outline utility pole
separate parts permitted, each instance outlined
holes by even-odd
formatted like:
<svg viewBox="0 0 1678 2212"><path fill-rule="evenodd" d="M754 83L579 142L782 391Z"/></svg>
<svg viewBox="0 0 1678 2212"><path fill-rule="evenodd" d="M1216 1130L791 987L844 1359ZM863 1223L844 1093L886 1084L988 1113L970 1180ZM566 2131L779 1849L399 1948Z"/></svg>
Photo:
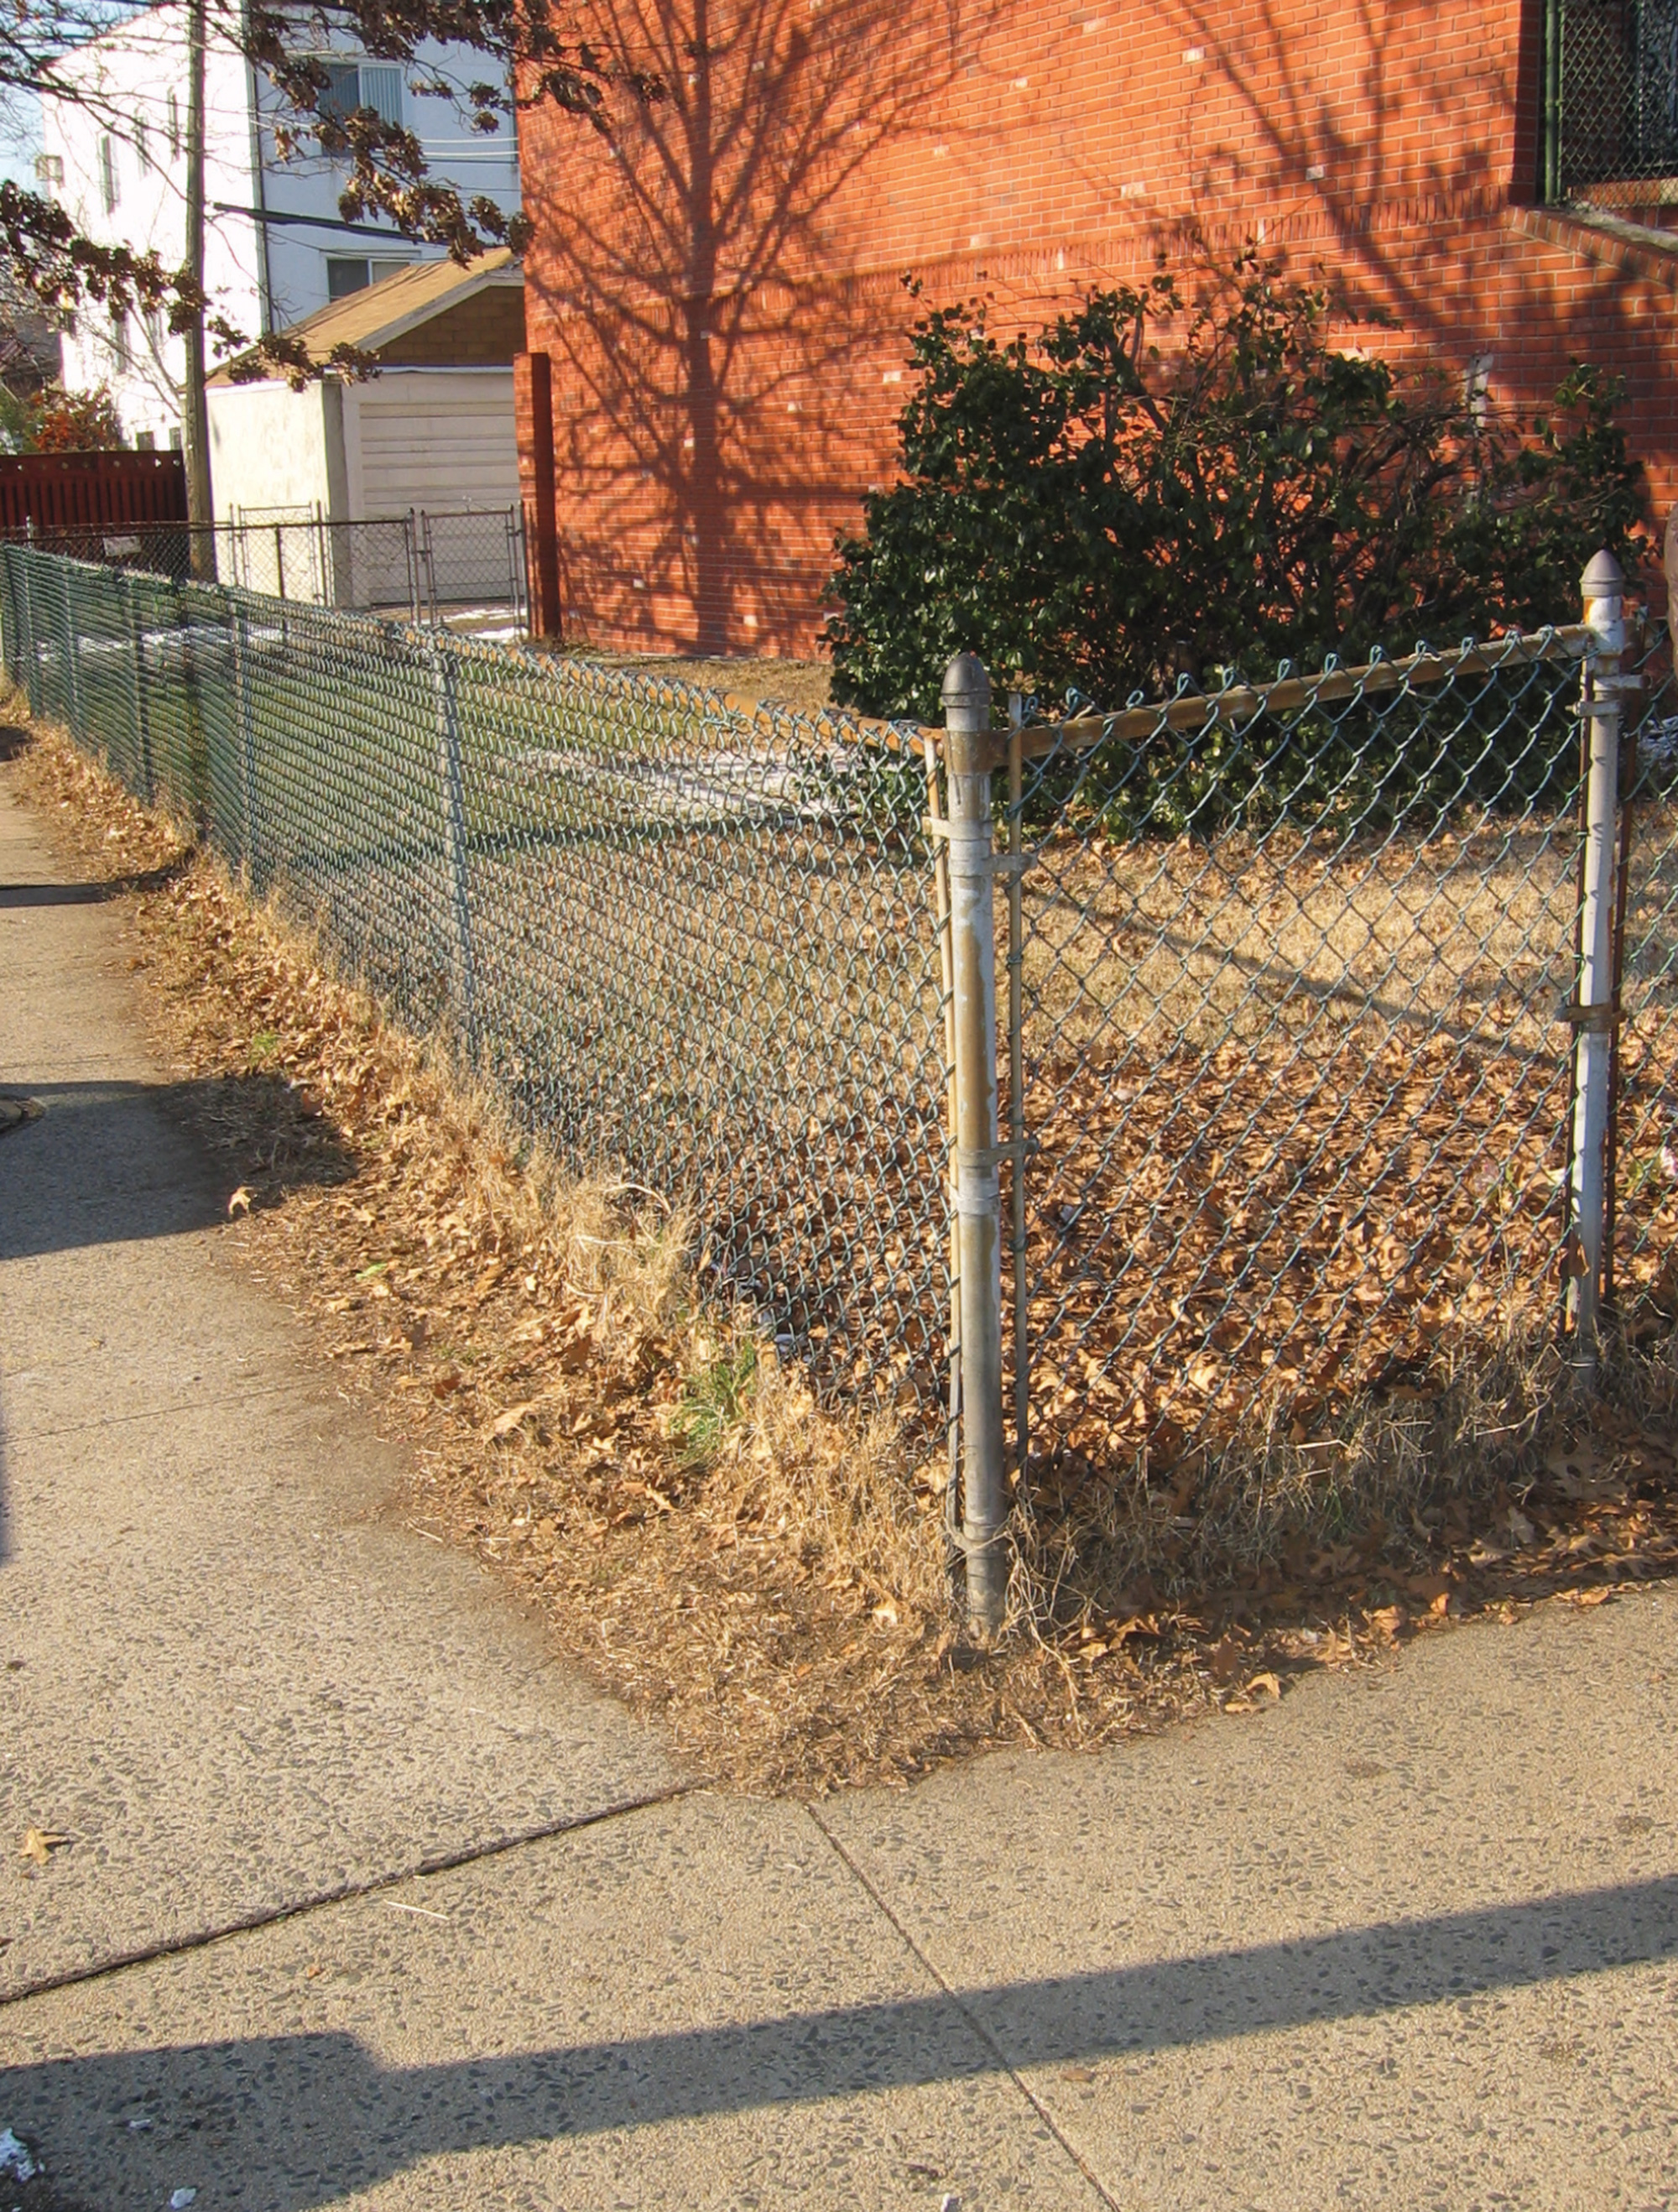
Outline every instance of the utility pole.
<svg viewBox="0 0 1678 2212"><path fill-rule="evenodd" d="M188 70L185 273L195 294L185 337L184 442L192 571L197 580L214 582L216 569L208 415L205 391L206 357L204 304L205 195L205 81L206 0L187 0Z"/></svg>

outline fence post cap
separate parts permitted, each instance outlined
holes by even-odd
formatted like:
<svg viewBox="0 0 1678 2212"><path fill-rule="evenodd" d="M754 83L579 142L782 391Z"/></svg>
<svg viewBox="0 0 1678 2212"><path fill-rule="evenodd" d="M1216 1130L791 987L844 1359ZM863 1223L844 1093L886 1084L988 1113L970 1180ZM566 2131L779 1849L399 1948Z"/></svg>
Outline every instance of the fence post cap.
<svg viewBox="0 0 1678 2212"><path fill-rule="evenodd" d="M1605 547L1596 553L1585 568L1582 580L1582 590L1587 599L1618 596L1622 592L1625 580L1622 570L1612 554Z"/></svg>
<svg viewBox="0 0 1678 2212"><path fill-rule="evenodd" d="M950 660L942 682L941 698L946 714L969 713L979 717L978 726L988 727L991 699L991 683L981 658L971 652L961 652Z"/></svg>

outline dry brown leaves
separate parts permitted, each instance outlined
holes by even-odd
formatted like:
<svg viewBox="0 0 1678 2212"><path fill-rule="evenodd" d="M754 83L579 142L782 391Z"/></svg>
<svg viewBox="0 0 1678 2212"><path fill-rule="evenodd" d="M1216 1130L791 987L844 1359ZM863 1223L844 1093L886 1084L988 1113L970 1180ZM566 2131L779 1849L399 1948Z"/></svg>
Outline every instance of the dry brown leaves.
<svg viewBox="0 0 1678 2212"><path fill-rule="evenodd" d="M1564 1251L1560 1205L1571 1031L1554 1018L1574 900L1572 831L1536 821L1329 856L1294 838L1111 848L1069 839L1051 846L1029 904L1026 1117L1033 1142L1030 1253L1037 1448L1096 1471L1225 1441L1261 1415L1304 1437L1371 1387L1429 1386L1443 1349L1506 1334L1554 1313ZM1646 1291L1678 1243L1678 1165L1667 1144L1678 1079L1678 1021L1666 1003L1666 862L1678 824L1645 808L1638 819L1621 1061L1620 1246L1626 1285Z"/></svg>
<svg viewBox="0 0 1678 2212"><path fill-rule="evenodd" d="M685 1227L643 1191L564 1178L310 951L52 732L39 733L18 767L23 787L88 873L131 896L132 968L192 1115L227 1162L230 1243L252 1279L289 1300L317 1331L323 1358L412 1453L413 1481L392 1510L425 1535L470 1546L540 1608L560 1652L639 1710L659 1717L697 1771L757 1787L906 1778L943 1759L995 1744L1097 1745L1205 1709L1262 1710L1300 1668L1365 1664L1414 1634L1474 1611L1511 1616L1552 1592L1587 1601L1678 1562L1670 1435L1678 1370L1645 1357L1636 1404L1571 1433L1547 1465L1530 1422L1488 1476L1389 1528L1372 1509L1333 1543L1304 1520L1292 1550L1249 1563L1190 1604L1178 1574L1136 1574L1136 1550L1051 1497L1022 1530L1023 1624L999 1650L976 1650L955 1632L945 1596L934 1475L910 1478L890 1426L841 1423L817 1410L798 1376L769 1366L711 1465L684 1466L666 1431L684 1379L727 1335L685 1305ZM1182 1518L1167 1484L1147 1510Z"/></svg>

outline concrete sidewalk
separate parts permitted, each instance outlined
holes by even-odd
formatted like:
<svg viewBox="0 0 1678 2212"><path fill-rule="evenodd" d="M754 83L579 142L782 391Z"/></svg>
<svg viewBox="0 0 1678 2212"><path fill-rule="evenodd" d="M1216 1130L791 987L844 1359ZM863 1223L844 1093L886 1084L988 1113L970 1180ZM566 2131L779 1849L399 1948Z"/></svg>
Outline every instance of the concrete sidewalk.
<svg viewBox="0 0 1678 2212"><path fill-rule="evenodd" d="M395 1466L287 1317L219 1253L228 1193L183 1129L133 1030L112 908L58 879L27 817L0 805L0 1088L40 1098L44 1114L0 1141L0 2118L41 2152L65 2201L119 2212L195 2190L194 2208L612 2206L993 2206L1674 2205L1678 2192L1678 1776L1674 1765L1678 1601L1666 1593L1432 1639L1383 1674L1308 1682L1276 1710L1087 1760L1011 1755L948 1772L908 1795L857 1795L816 1809L714 1796L673 1769L656 1741L547 1659L538 1633L476 1566L380 1516ZM16 1854L31 1825L73 1838L39 1871Z"/></svg>

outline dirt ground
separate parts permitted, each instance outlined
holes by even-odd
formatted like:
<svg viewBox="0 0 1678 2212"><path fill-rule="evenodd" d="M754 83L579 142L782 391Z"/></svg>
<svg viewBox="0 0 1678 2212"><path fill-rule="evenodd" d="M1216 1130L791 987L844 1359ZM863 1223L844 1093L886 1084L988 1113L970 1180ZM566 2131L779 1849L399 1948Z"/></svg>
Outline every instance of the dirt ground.
<svg viewBox="0 0 1678 2212"><path fill-rule="evenodd" d="M827 662L740 657L677 657L666 654L615 653L581 646L568 649L566 655L606 667L634 670L691 684L755 704L773 701L810 711L831 703L831 669Z"/></svg>
<svg viewBox="0 0 1678 2212"><path fill-rule="evenodd" d="M1021 1499L1013 1626L993 1649L971 1644L950 1607L938 1517L939 1469L882 1419L848 1421L816 1407L800 1380L690 1295L688 1225L665 1199L605 1178L568 1189L532 1148L271 915L255 911L216 866L51 732L34 733L21 762L25 790L85 875L129 901L130 963L161 1060L197 1079L201 1134L225 1164L237 1262L303 1316L326 1359L410 1454L412 1481L390 1510L435 1541L467 1546L541 1606L556 1647L607 1688L661 1720L695 1768L722 1781L820 1791L853 1781L906 1778L964 1753L1013 1741L1091 1746L1213 1706L1237 1714L1282 1694L1300 1668L1361 1664L1393 1644L1474 1612L1510 1618L1545 1599L1591 1605L1618 1583L1678 1571L1677 1371L1668 1336L1627 1356L1602 1402L1572 1401L1552 1359L1529 1346L1501 1375L1391 1393L1345 1433L1336 1481L1311 1492L1309 1459L1285 1443L1259 1474L1298 1492L1292 1537L1265 1552L1184 1540L1190 1498L1168 1467L1102 1498ZM1158 1569L1138 1571L1137 1524L1152 1531Z"/></svg>

